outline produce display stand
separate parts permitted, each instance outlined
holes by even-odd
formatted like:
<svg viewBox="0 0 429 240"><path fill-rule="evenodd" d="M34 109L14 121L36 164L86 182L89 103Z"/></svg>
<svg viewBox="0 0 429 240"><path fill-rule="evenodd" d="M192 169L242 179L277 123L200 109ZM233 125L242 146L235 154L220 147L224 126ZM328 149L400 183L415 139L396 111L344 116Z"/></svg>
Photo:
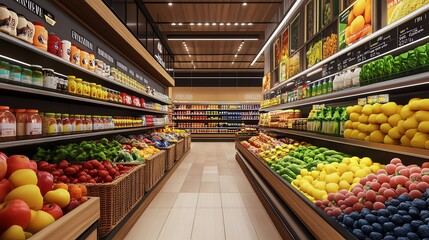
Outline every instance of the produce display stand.
<svg viewBox="0 0 429 240"><path fill-rule="evenodd" d="M191 146L191 136L190 134L186 136L185 139L185 152L189 151Z"/></svg>
<svg viewBox="0 0 429 240"><path fill-rule="evenodd" d="M90 197L86 202L82 204L72 211L65 215L36 234L31 237L32 240L59 239L77 239L94 240L98 239L97 234L97 222L100 217L100 198L96 197Z"/></svg>
<svg viewBox="0 0 429 240"><path fill-rule="evenodd" d="M145 171L145 164L136 164L130 171L120 176L110 183L105 183L85 184L88 191L88 196L95 196L100 198L100 218L98 230L99 232L99 236L104 236L108 234L142 198L144 194L143 184Z"/></svg>
<svg viewBox="0 0 429 240"><path fill-rule="evenodd" d="M175 158L176 144L171 144L170 146L163 148L158 148L165 151L166 152L165 165L165 170L169 170L173 167Z"/></svg>
<svg viewBox="0 0 429 240"><path fill-rule="evenodd" d="M145 192L147 192L161 179L165 172L166 151L162 150L161 151L154 155L146 159L145 160L146 166L144 172L144 181L139 184L143 184Z"/></svg>
<svg viewBox="0 0 429 240"><path fill-rule="evenodd" d="M180 138L176 144L175 161L177 161L182 158L183 155L185 151L185 141L182 137L181 140Z"/></svg>

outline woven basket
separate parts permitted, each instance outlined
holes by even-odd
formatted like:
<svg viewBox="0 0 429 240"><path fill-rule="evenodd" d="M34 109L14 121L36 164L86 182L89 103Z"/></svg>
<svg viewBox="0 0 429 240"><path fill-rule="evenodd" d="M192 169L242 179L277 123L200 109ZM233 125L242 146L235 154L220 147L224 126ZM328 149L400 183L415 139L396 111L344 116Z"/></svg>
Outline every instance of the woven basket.
<svg viewBox="0 0 429 240"><path fill-rule="evenodd" d="M180 139L176 144L175 161L178 161L183 156L184 152L184 141L185 143L184 139Z"/></svg>
<svg viewBox="0 0 429 240"><path fill-rule="evenodd" d="M166 151L166 155L165 168L166 170L170 170L173 166L174 165L176 146L175 144L171 144L169 147L163 148L158 148L165 151Z"/></svg>
<svg viewBox="0 0 429 240"><path fill-rule="evenodd" d="M110 183L105 183L85 184L88 191L88 196L100 197L100 218L98 228L99 236L103 237L109 233L130 211L142 198L144 194L144 189L142 183L144 179L145 164L131 164L135 166L130 171L120 176Z"/></svg>
<svg viewBox="0 0 429 240"><path fill-rule="evenodd" d="M161 151L154 155L149 158L145 159L146 166L144 172L144 188L145 192L148 192L164 175L165 171L166 151L162 150Z"/></svg>

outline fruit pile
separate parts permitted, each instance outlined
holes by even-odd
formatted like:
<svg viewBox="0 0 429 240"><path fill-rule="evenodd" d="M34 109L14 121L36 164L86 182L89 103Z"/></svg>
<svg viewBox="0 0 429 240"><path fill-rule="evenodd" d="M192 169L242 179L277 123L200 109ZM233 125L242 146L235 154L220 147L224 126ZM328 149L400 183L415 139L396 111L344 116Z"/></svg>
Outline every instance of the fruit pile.
<svg viewBox="0 0 429 240"><path fill-rule="evenodd" d="M336 193L341 190L350 191L359 183L360 179L371 173L376 173L380 168L384 168L384 166L378 163L373 163L371 159L366 157L361 159L357 157L352 157L350 158L344 158L340 163L334 162L328 164L318 163L317 165L317 169L310 171L306 169L302 169L300 173L292 183L292 185L298 189L311 200L324 200L328 199L328 196L332 196L332 193Z"/></svg>
<svg viewBox="0 0 429 240"><path fill-rule="evenodd" d="M258 156L261 152L270 151L280 145L281 146L284 144L291 144L297 147L302 143L298 142L298 141L286 138L281 139L277 139L269 136L263 133L258 133L260 134L256 136L252 136L248 141L241 141L240 143L248 150Z"/></svg>
<svg viewBox="0 0 429 240"><path fill-rule="evenodd" d="M345 127L344 137L349 138L381 143L409 146L419 148L424 148L429 149L429 99L421 99L415 98L410 100L408 104L404 106L398 105L394 102L390 102L383 104L377 103L373 105L368 104L362 107L358 105L347 107L347 114L349 114L350 120L346 122Z"/></svg>
<svg viewBox="0 0 429 240"><path fill-rule="evenodd" d="M51 173L53 175L53 179L55 183L104 183L112 182L116 178L121 175L129 171L133 167L129 166L125 166L121 164L114 165L110 162L106 160L102 161L94 160L87 161L83 163L79 164L72 164L66 160L62 160L59 164L50 164L46 161L42 161L38 162L38 169Z"/></svg>
<svg viewBox="0 0 429 240"><path fill-rule="evenodd" d="M45 171L38 170L35 162L22 155L15 155L8 157L4 154L0 152L0 239L25 239L38 232L78 206L87 200L86 195L87 191L85 186L75 185L68 186L64 184L66 188L54 185L54 179L53 175Z"/></svg>

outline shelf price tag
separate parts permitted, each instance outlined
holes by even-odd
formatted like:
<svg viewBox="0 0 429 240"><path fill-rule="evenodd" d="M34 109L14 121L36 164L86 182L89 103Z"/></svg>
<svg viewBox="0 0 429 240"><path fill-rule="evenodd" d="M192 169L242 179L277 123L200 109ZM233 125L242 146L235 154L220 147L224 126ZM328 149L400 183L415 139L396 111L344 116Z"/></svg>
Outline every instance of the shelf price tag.
<svg viewBox="0 0 429 240"><path fill-rule="evenodd" d="M399 46L402 46L413 42L429 35L429 26L427 13L424 13L411 20L404 24L399 27L398 26L399 40Z"/></svg>
<svg viewBox="0 0 429 240"><path fill-rule="evenodd" d="M389 102L389 94L382 94L378 95L378 102L382 104Z"/></svg>
<svg viewBox="0 0 429 240"><path fill-rule="evenodd" d="M368 96L367 99L367 103L369 104L373 104L378 103L379 100L378 99L379 96L378 95L374 95L372 96Z"/></svg>
<svg viewBox="0 0 429 240"><path fill-rule="evenodd" d="M361 105L362 106L367 104L367 99L365 98L359 98L358 101L358 105Z"/></svg>

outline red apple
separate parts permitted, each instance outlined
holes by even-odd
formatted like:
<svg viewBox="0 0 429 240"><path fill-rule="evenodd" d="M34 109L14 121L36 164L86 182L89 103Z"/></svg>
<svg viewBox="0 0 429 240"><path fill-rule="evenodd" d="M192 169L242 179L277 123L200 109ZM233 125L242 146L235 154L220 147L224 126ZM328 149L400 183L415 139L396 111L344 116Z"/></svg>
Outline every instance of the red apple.
<svg viewBox="0 0 429 240"><path fill-rule="evenodd" d="M30 169L31 169L37 173L38 168L37 163L35 160L30 160Z"/></svg>
<svg viewBox="0 0 429 240"><path fill-rule="evenodd" d="M17 170L22 169L31 169L30 166L30 161L27 156L21 155L11 155L7 160L7 170L6 177L9 177L11 174Z"/></svg>
<svg viewBox="0 0 429 240"><path fill-rule="evenodd" d="M13 187L7 179L4 179L0 180L0 203L3 203L3 201L7 194L11 191L12 191Z"/></svg>
<svg viewBox="0 0 429 240"><path fill-rule="evenodd" d="M70 201L70 202L64 209L65 212L67 213L71 211L80 205L79 201L74 198L73 197Z"/></svg>
<svg viewBox="0 0 429 240"><path fill-rule="evenodd" d="M41 192L41 193L43 197L48 191L52 190L54 181L53 175L51 173L44 171L38 171L37 173L37 177L38 181L37 185L39 188Z"/></svg>
<svg viewBox="0 0 429 240"><path fill-rule="evenodd" d="M31 217L31 211L28 205L22 200L18 199L14 199L4 203L0 205L0 232L3 232L13 225L18 225L25 229L28 225L30 221Z"/></svg>
<svg viewBox="0 0 429 240"><path fill-rule="evenodd" d="M63 212L59 205L54 203L51 204L49 203L43 206L42 210L48 213L53 216L55 220L56 220L62 217L63 216Z"/></svg>
<svg viewBox="0 0 429 240"><path fill-rule="evenodd" d="M7 170L7 157L4 153L0 152L0 180L4 178L6 174Z"/></svg>

